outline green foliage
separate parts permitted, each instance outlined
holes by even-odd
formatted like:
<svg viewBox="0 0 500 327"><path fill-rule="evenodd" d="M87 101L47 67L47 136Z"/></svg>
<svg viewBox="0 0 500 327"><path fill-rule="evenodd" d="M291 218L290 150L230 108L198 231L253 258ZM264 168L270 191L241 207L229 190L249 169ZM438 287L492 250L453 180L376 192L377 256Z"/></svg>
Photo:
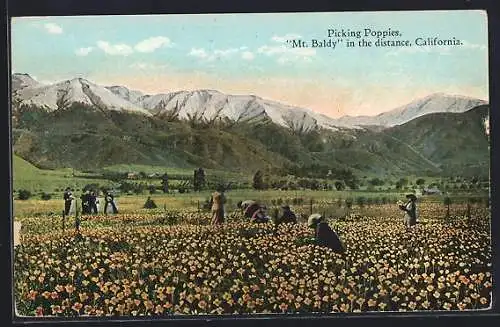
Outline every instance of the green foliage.
<svg viewBox="0 0 500 327"><path fill-rule="evenodd" d="M148 188L150 194L155 194L157 191L157 187L153 185L149 185Z"/></svg>
<svg viewBox="0 0 500 327"><path fill-rule="evenodd" d="M265 189L265 186L263 178L263 174L261 170L258 170L255 174L253 178L253 180L252 187L257 190L261 190Z"/></svg>
<svg viewBox="0 0 500 327"><path fill-rule="evenodd" d="M368 182L372 185L375 186L381 186L385 184L385 182L381 179L376 177L372 179Z"/></svg>
<svg viewBox="0 0 500 327"><path fill-rule="evenodd" d="M362 196L360 196L356 198L356 204L361 207L362 207L366 204L367 200L366 197Z"/></svg>
<svg viewBox="0 0 500 327"><path fill-rule="evenodd" d="M52 196L50 193L45 193L44 191L41 195L41 199L44 200L50 200Z"/></svg>
<svg viewBox="0 0 500 327"><path fill-rule="evenodd" d="M31 197L32 193L28 190L22 189L18 191L18 199L21 200L27 200Z"/></svg>
<svg viewBox="0 0 500 327"><path fill-rule="evenodd" d="M345 189L345 184L339 181L337 181L336 180L335 185L336 190L341 191Z"/></svg>
<svg viewBox="0 0 500 327"><path fill-rule="evenodd" d="M421 178L420 178L416 180L416 185L421 186L425 185L425 179Z"/></svg>

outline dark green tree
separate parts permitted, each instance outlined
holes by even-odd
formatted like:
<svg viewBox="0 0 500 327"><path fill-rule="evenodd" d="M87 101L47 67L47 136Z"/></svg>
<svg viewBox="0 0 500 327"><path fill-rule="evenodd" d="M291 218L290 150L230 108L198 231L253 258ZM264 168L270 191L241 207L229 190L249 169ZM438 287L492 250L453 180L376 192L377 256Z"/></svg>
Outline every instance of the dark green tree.
<svg viewBox="0 0 500 327"><path fill-rule="evenodd" d="M444 205L448 207L447 208L446 218L449 218L450 216L450 206L452 202L450 196L449 198L448 196L444 198Z"/></svg>
<svg viewBox="0 0 500 327"><path fill-rule="evenodd" d="M263 174L259 169L255 174L253 178L253 181L252 185L254 189L259 190L265 189L264 188Z"/></svg>
<svg viewBox="0 0 500 327"><path fill-rule="evenodd" d="M336 181L335 184L335 188L339 191L341 191L345 189L345 187L344 183L340 181Z"/></svg>
<svg viewBox="0 0 500 327"><path fill-rule="evenodd" d="M165 172L161 178L161 183L162 189L164 193L168 193L169 191L169 180L167 172L166 174Z"/></svg>
<svg viewBox="0 0 500 327"><path fill-rule="evenodd" d="M425 183L425 179L421 178L420 178L416 180L416 185L421 186L423 186Z"/></svg>

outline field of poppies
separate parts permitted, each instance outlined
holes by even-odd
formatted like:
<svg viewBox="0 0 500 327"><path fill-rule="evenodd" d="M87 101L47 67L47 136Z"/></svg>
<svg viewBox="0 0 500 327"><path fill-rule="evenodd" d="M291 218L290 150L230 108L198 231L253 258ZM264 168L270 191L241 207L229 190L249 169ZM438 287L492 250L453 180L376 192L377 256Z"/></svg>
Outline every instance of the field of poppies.
<svg viewBox="0 0 500 327"><path fill-rule="evenodd" d="M14 281L17 314L23 316L126 316L279 313L457 310L488 309L491 303L492 278L489 209L479 206L473 207L471 218L461 214L463 207L447 219L443 204L423 203L420 207L421 222L408 232L403 225L401 213L393 204L375 206L368 211L354 211L345 219L329 219L330 226L339 233L347 249L346 255L335 254L328 249L305 243L303 239L314 235L302 220L297 224L284 224L277 227L273 224L253 225L245 221L239 212L230 212L227 221L223 226L209 226L209 213L186 210L87 217L81 222L80 233L76 233L71 221L62 231L59 216L23 217L22 243L15 248Z"/></svg>

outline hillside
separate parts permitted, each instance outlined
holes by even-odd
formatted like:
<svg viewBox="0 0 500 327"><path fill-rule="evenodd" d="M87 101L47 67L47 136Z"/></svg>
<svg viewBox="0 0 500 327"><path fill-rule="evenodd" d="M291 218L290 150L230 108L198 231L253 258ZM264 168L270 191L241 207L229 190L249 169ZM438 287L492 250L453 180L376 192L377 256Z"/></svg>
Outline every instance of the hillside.
<svg viewBox="0 0 500 327"><path fill-rule="evenodd" d="M487 111L487 106L478 107L466 113L443 113L424 116L401 126L383 130L363 130L315 131L300 133L275 124L270 120L228 124L207 124L179 121L169 121L153 116L145 116L134 112L102 111L81 104L75 104L64 110L51 112L23 106L15 114L16 118L13 133L14 153L39 167L48 168L69 167L94 170L107 166L121 164L134 164L184 168L191 168L202 166L206 168L251 173L258 169L294 167L320 167L336 169L349 168L360 174L367 173L380 175L391 174L415 174L440 173L453 166L453 172L459 172L473 165L488 166L488 150L481 121ZM463 153L456 151L457 147L463 149Z"/></svg>
<svg viewBox="0 0 500 327"><path fill-rule="evenodd" d="M90 107L75 104L63 111L47 112L30 108L21 109L15 114L17 122L13 129L13 147L15 153L40 167L48 168L65 167L72 167L80 169L94 169L115 164L134 164L157 165L187 168L202 166L209 168L255 169L266 165L279 166L286 160L281 156L269 152L258 143L215 128L195 128L184 122L166 122L155 118L128 112L111 111L107 112L97 111Z"/></svg>
<svg viewBox="0 0 500 327"><path fill-rule="evenodd" d="M434 113L420 117L400 126L396 126L383 132L409 145L428 159L439 164L442 169L447 171L464 170L468 171L472 174L478 174L485 171L489 171L489 154L488 141L485 132L483 121L488 114L489 106L483 105L463 113Z"/></svg>

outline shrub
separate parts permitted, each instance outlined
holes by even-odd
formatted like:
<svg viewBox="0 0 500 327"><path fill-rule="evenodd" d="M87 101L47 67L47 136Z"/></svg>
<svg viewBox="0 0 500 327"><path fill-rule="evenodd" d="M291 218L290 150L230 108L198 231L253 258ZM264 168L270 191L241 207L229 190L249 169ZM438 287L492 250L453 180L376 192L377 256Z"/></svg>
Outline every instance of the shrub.
<svg viewBox="0 0 500 327"><path fill-rule="evenodd" d="M18 199L21 200L26 200L30 198L32 194L31 193L30 191L24 189L20 189L18 193Z"/></svg>
<svg viewBox="0 0 500 327"><path fill-rule="evenodd" d="M365 197L361 196L360 196L356 198L356 204L361 207L363 207L366 203L367 202Z"/></svg>
<svg viewBox="0 0 500 327"><path fill-rule="evenodd" d="M51 198L51 194L43 192L41 195L41 199L44 200L50 200Z"/></svg>
<svg viewBox="0 0 500 327"><path fill-rule="evenodd" d="M156 186L152 185L151 185L147 188L149 189L149 193L151 194L155 194L156 192Z"/></svg>

